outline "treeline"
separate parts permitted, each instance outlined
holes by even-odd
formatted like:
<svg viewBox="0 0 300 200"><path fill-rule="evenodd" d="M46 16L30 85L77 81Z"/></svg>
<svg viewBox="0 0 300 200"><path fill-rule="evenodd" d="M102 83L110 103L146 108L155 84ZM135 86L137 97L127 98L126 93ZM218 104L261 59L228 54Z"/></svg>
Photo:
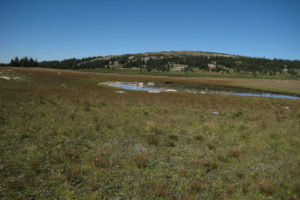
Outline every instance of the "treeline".
<svg viewBox="0 0 300 200"><path fill-rule="evenodd" d="M77 70L82 69L79 64L82 63L83 63L96 58L97 57L87 57L89 58L77 59L75 58L67 59L60 61L55 60L53 61L44 61L40 62L38 66L44 68L49 68L64 69L68 69Z"/></svg>
<svg viewBox="0 0 300 200"><path fill-rule="evenodd" d="M10 64L8 65L13 66L19 67L17 66L24 67L37 67L39 63L38 64L37 60L35 60L32 58L25 57L20 59L17 57L13 58L15 59L11 59Z"/></svg>
<svg viewBox="0 0 300 200"><path fill-rule="evenodd" d="M288 68L287 72L291 74L296 74L296 69L300 69L300 61L297 60L295 61L279 59L252 58L250 57L224 57L218 56L214 57L202 56L189 56L185 55L179 56L168 56L164 55L146 56L142 54L138 54L136 55L130 55L116 56L109 59L103 60L99 59L91 62L80 64L80 68L110 68L113 66L120 65L124 68L138 68L143 69L149 71L168 71L173 68L176 64L184 66L183 71L193 71L197 69L209 71L221 72L230 73L228 72L245 73L249 73L267 75L274 75L277 73L283 73L285 68Z"/></svg>
<svg viewBox="0 0 300 200"><path fill-rule="evenodd" d="M236 56L229 57L221 56L206 56L172 55L155 54L151 55L139 54L126 54L121 56L99 57L91 57L79 59L73 58L60 61L46 61L38 62L30 58L25 57L21 59L15 58L10 61L10 66L35 67L69 69L77 70L82 69L109 68L113 68L117 66L125 68L137 68L148 71L161 71L166 72L171 70L176 65L182 66L182 71L194 71L198 69L201 70L212 71L226 73L250 73L254 75L260 74L263 75L274 75L277 73L288 73L292 75L296 75L299 68L300 70L300 61L298 60L271 59Z"/></svg>
<svg viewBox="0 0 300 200"><path fill-rule="evenodd" d="M56 60L50 61L45 61L39 62L36 60L35 60L32 58L25 57L20 59L17 57L16 57L10 61L9 66L22 67L37 67L48 68L67 69L72 69L76 70L77 69L81 69L79 65L79 64L96 58L98 57L91 57L80 59L73 58L71 59L67 59L60 61Z"/></svg>

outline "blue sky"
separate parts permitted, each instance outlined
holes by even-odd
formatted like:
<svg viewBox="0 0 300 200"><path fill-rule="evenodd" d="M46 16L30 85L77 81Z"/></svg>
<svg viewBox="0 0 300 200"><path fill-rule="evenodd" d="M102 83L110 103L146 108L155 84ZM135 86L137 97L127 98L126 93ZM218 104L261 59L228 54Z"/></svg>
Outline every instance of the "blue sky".
<svg viewBox="0 0 300 200"><path fill-rule="evenodd" d="M91 1L87 0L0 0L0 62L8 62L14 56L27 56L43 60L61 59L74 57L78 58L94 56L143 52L177 50L195 50L217 52L258 57L294 59L300 59L300 0L292 0L205 0L123 0Z"/></svg>

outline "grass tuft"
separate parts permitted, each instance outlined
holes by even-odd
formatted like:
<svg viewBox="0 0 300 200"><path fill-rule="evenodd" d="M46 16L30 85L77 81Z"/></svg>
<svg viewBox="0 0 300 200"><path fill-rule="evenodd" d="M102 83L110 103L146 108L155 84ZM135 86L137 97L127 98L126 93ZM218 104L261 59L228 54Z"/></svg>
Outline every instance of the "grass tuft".
<svg viewBox="0 0 300 200"><path fill-rule="evenodd" d="M268 179L263 179L259 181L259 188L261 193L267 195L272 195L274 193L275 189L274 187Z"/></svg>
<svg viewBox="0 0 300 200"><path fill-rule="evenodd" d="M201 135L198 135L194 136L195 140L199 141L203 141L204 139L205 138Z"/></svg>
<svg viewBox="0 0 300 200"><path fill-rule="evenodd" d="M170 136L169 134L169 139L176 141L178 140L178 136L173 134L171 134Z"/></svg>
<svg viewBox="0 0 300 200"><path fill-rule="evenodd" d="M218 168L218 163L216 161L212 160L207 160L203 162L203 166L207 169L206 170L207 173Z"/></svg>
<svg viewBox="0 0 300 200"><path fill-rule="evenodd" d="M135 155L133 160L134 160L135 165L139 168L146 168L148 164L148 160L146 156L147 155L142 154L139 154Z"/></svg>
<svg viewBox="0 0 300 200"><path fill-rule="evenodd" d="M203 182L202 184L201 179L197 178L192 178L189 182L191 192L195 194L195 193L199 193L203 191Z"/></svg>
<svg viewBox="0 0 300 200"><path fill-rule="evenodd" d="M232 150L229 150L228 154L227 152L227 157L232 158L239 158L242 153L243 155L243 151L241 150L236 149L234 150L230 149Z"/></svg>
<svg viewBox="0 0 300 200"><path fill-rule="evenodd" d="M95 156L94 159L94 165L98 168L108 168L110 164L108 159L106 158L108 157L102 154L99 154Z"/></svg>
<svg viewBox="0 0 300 200"><path fill-rule="evenodd" d="M158 135L150 135L148 136L147 137L147 141L149 145L151 145L158 146L160 141L160 139Z"/></svg>
<svg viewBox="0 0 300 200"><path fill-rule="evenodd" d="M167 139L166 142L165 142L167 147L175 147L176 145L173 139Z"/></svg>

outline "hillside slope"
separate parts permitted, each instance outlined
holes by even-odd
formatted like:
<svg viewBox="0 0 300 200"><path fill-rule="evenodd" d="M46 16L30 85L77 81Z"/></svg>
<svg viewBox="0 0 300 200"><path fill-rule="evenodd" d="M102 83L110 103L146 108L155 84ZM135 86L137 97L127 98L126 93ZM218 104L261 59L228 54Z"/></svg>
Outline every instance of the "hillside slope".
<svg viewBox="0 0 300 200"><path fill-rule="evenodd" d="M220 53L212 52L196 51L162 51L158 52L149 52L133 54L112 55L102 57L102 56L95 58L91 60L85 61L79 64L97 61L102 60L108 60L115 57L126 56L143 56L147 57L156 56L197 56L220 57L237 57L239 56L235 55Z"/></svg>

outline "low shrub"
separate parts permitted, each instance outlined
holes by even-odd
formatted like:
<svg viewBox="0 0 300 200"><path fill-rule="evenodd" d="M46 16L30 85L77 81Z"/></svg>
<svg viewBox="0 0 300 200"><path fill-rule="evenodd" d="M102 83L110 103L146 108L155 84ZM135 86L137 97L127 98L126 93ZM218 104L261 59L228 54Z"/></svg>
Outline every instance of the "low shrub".
<svg viewBox="0 0 300 200"><path fill-rule="evenodd" d="M147 141L149 145L151 145L158 146L159 144L159 136L155 135L151 135L147 137Z"/></svg>
<svg viewBox="0 0 300 200"><path fill-rule="evenodd" d="M144 154L138 154L136 155L135 155L133 160L134 160L135 165L139 168L143 168L147 167L148 163L148 160Z"/></svg>

